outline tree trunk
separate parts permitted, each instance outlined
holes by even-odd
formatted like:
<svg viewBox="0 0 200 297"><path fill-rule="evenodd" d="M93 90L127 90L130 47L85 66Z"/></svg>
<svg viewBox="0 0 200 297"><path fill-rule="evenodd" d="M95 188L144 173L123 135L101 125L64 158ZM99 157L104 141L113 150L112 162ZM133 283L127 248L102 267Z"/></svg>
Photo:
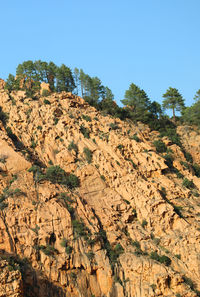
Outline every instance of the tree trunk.
<svg viewBox="0 0 200 297"><path fill-rule="evenodd" d="M174 124L176 122L175 113L175 108L174 107L172 108L173 112L173 118Z"/></svg>

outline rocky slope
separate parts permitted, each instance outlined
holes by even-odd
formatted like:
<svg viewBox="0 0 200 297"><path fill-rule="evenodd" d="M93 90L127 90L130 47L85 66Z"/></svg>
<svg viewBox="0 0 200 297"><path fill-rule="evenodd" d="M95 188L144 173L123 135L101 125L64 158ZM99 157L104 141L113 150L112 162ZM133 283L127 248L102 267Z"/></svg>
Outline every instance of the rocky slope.
<svg viewBox="0 0 200 297"><path fill-rule="evenodd" d="M4 88L1 80L0 99L1 112L0 133L0 257L0 296L55 297L79 297L121 297L174 296L194 297L200 295L200 213L199 192L200 180L189 166L180 147L170 142L167 138L162 138L173 157L173 171L168 167L162 153L157 153L153 143L158 137L158 133L141 124L134 125L101 114L78 97L66 92L50 94L47 98L41 96L36 100L26 97L24 91L13 91L10 95ZM192 131L192 139L187 127L179 127L183 145L192 155L196 163L200 163L199 156L200 152L198 131ZM80 185L75 188L73 183L67 186L53 178L47 178L47 168L62 168L68 175L72 174L78 177ZM194 183L189 184L183 183L184 178ZM6 123L4 115L9 115Z"/></svg>

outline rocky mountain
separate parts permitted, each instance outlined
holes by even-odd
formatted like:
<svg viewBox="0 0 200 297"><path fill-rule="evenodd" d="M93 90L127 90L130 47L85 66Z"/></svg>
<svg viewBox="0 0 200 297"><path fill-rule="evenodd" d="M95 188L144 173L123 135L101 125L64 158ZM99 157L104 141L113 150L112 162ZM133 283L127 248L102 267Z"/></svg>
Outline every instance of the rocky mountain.
<svg viewBox="0 0 200 297"><path fill-rule="evenodd" d="M178 127L177 131L180 136L182 147L175 144L166 137L160 138L159 133L140 123L134 124L130 121L122 121L99 112L79 97L66 92L52 93L47 97L40 95L37 99L27 98L24 91L14 91L10 93L4 89L4 83L1 79L0 88L0 222L0 296L25 297L145 297L149 296L188 297L200 296L200 196L199 191L200 179L183 152L190 152L195 164L200 164L200 134L198 129L182 126Z"/></svg>

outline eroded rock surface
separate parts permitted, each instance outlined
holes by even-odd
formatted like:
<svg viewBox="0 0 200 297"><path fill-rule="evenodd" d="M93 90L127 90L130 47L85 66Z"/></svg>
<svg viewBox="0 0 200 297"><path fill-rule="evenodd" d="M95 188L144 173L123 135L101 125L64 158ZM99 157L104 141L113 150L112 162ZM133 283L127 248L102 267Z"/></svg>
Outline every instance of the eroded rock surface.
<svg viewBox="0 0 200 297"><path fill-rule="evenodd" d="M0 280L0 296L22 296L55 297L59 296L110 297L119 297L176 296L193 297L198 296L200 271L200 207L198 194L200 183L200 179L194 175L193 171L183 166L184 155L180 148L166 139L162 139L174 155L173 166L183 175L193 182L194 186L191 190L183 185L183 179L177 177L176 173L169 169L162 154L157 153L153 142L158 136L156 132L151 132L149 128L143 125L137 125L103 116L81 98L70 93L52 93L47 97L50 104L45 104L42 96L35 100L26 97L25 93L13 91L10 95L2 88L0 92L0 105L4 113L8 115L7 123L0 124L0 188L1 192L0 203L0 251L0 270L4 268ZM79 178L80 186L73 189L41 177L49 166L60 166L68 174L72 173ZM200 145L196 144L194 150L190 150L196 163L199 163ZM18 259L9 273L9 263L5 259L5 254ZM188 136L179 130L186 149L191 147ZM35 165L41 170L28 170ZM200 137L195 131L195 139Z"/></svg>

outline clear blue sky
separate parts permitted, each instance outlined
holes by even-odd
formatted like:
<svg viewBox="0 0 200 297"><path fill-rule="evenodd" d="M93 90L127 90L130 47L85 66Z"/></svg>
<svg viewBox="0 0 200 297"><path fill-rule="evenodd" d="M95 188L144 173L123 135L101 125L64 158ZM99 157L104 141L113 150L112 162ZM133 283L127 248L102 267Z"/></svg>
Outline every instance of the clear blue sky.
<svg viewBox="0 0 200 297"><path fill-rule="evenodd" d="M72 68L76 67L81 68L91 76L98 76L104 85L110 87L113 92L118 103L123 99L125 90L129 88L131 81L144 89L152 101L155 100L161 103L163 94L169 86L177 88L186 100L187 105L192 105L194 95L200 87L200 0L95 0L18 0L1 1L1 8L0 26L1 30L0 39L1 44L0 51L0 77L6 79L9 73L15 74L15 70L18 64L28 60L37 60L52 61L58 65L63 63Z"/></svg>

